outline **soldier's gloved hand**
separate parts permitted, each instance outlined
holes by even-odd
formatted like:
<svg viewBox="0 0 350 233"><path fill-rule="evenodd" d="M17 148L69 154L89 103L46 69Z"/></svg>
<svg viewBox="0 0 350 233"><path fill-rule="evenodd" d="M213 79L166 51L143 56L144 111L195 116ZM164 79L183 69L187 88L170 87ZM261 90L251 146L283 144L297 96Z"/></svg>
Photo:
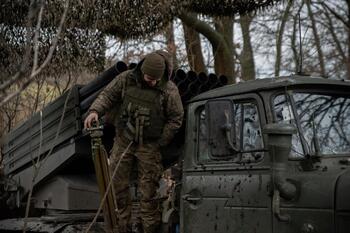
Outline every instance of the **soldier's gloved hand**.
<svg viewBox="0 0 350 233"><path fill-rule="evenodd" d="M98 113L93 111L91 112L90 112L88 116L86 118L84 122L84 129L91 128L93 122L97 122L98 124Z"/></svg>

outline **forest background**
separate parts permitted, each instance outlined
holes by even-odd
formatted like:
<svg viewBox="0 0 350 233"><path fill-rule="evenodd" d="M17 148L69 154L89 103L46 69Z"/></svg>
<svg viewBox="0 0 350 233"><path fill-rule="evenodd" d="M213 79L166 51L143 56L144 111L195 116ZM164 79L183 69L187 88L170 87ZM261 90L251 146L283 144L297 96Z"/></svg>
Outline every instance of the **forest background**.
<svg viewBox="0 0 350 233"><path fill-rule="evenodd" d="M0 23L0 138L66 91L74 85L87 83L118 61L123 61L128 64L139 61L145 54L156 49L165 49L172 53L177 68L228 76L229 83L243 82L259 78L270 78L302 72L314 76L321 76L325 78L350 80L350 0L338 0L260 1L259 6L249 9L248 5L232 7L232 0L219 1L220 7L205 4L210 1L193 2L190 8L177 0L145 1L142 9L139 5L141 1L95 1L91 0L69 1L52 1L48 0L16 1L5 0L1 2Z"/></svg>

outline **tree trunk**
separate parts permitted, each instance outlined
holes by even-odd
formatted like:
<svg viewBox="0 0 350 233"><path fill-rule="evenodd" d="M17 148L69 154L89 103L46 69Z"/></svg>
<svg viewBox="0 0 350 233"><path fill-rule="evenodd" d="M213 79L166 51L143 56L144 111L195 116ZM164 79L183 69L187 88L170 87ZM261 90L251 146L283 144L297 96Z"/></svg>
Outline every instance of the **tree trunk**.
<svg viewBox="0 0 350 233"><path fill-rule="evenodd" d="M346 28L348 33L347 38L348 44L347 42L347 47L348 51L346 52L348 53L347 56L347 79L350 80L350 0L346 0L347 5L348 9L347 16L347 26Z"/></svg>
<svg viewBox="0 0 350 233"><path fill-rule="evenodd" d="M171 22L166 29L165 33L166 41L168 52L172 55L173 63L174 67L173 68L174 70L178 69L178 63L176 53L176 47L174 33L174 29L173 22Z"/></svg>
<svg viewBox="0 0 350 233"><path fill-rule="evenodd" d="M5 129L5 122L3 110L0 110L0 144L3 144L3 142L1 141L4 135ZM2 153L1 152L2 147L0 147L0 157ZM2 159L1 157L0 162L1 164Z"/></svg>
<svg viewBox="0 0 350 233"><path fill-rule="evenodd" d="M297 35L296 37L297 31L298 17L297 13L293 18L293 29L291 41L291 47L293 54L293 58L295 65L295 73L299 73L302 72L302 68L300 63L302 58L300 56L302 55L298 53L297 44L296 46L296 41Z"/></svg>
<svg viewBox="0 0 350 233"><path fill-rule="evenodd" d="M335 30L332 19L329 13L325 7L324 8L324 13L327 19L328 23L328 27L330 34L331 34L337 49L342 61L346 67L347 71L347 77L349 77L349 72L348 67L349 69L348 63L348 59L342 47L337 35L336 36Z"/></svg>
<svg viewBox="0 0 350 233"><path fill-rule="evenodd" d="M344 0L346 5L347 5L347 14L345 17L339 13L335 10L328 6L327 3L329 1L325 1L321 2L322 6L326 9L337 19L344 24L345 27L347 31L347 56L346 62L347 72L347 79L349 79L350 81L350 0Z"/></svg>
<svg viewBox="0 0 350 233"><path fill-rule="evenodd" d="M224 74L229 76L235 79L235 73L233 45L233 19L230 17L223 17L214 19L215 27L216 31L222 35L224 40L220 44L218 50L214 51L214 55L215 61L214 60L215 72L218 74ZM231 64L233 65L226 65Z"/></svg>
<svg viewBox="0 0 350 233"><path fill-rule="evenodd" d="M242 29L243 41L243 48L240 56L241 68L241 79L246 80L244 81L250 80L254 80L255 78L255 65L252 46L251 42L250 31L250 25L254 16L247 15L241 16L240 19L240 24Z"/></svg>
<svg viewBox="0 0 350 233"><path fill-rule="evenodd" d="M199 73L200 72L207 72L206 65L205 67L204 61L201 44L199 33L191 27L187 26L184 22L183 26L185 41L186 48L188 61L191 69L192 70ZM191 13L192 17L197 18L195 14Z"/></svg>
<svg viewBox="0 0 350 233"><path fill-rule="evenodd" d="M283 37L286 21L287 21L289 16L290 10L293 4L293 0L289 0L283 15L281 19L281 23L277 34L276 47L276 53L275 72L275 77L277 77L280 75L281 57L281 50Z"/></svg>
<svg viewBox="0 0 350 233"><path fill-rule="evenodd" d="M197 19L197 18L192 15L187 13L184 13L178 16L182 21L184 23L188 26L192 28L203 35L208 39L212 46L214 55L214 60L219 59L219 55L223 57L222 59L225 63L225 70L214 70L219 75L227 75L229 83L234 83L233 70L234 65L233 60L232 52L226 41L224 36L206 23ZM231 70L232 72L227 71Z"/></svg>
<svg viewBox="0 0 350 233"><path fill-rule="evenodd" d="M311 2L310 0L306 0L306 4L307 6L308 12L311 22L313 34L314 35L315 45L317 50L319 62L320 68L320 72L323 77L326 77L326 73L325 69L323 52L322 52L320 39L318 33L315 19L314 18L314 14L311 8Z"/></svg>

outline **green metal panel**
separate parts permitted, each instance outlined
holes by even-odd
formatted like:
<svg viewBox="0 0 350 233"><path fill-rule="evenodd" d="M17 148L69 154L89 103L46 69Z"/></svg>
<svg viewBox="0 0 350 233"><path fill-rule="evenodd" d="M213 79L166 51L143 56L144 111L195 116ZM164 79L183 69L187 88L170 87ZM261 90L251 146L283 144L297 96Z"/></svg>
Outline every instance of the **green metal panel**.
<svg viewBox="0 0 350 233"><path fill-rule="evenodd" d="M59 125L60 120L63 113L64 104L68 95L69 91L57 99L51 104L46 107L42 112L42 119L40 119L40 113L36 113L33 117L9 133L6 138L4 145L4 168L5 174L10 174L28 163L34 158L38 156L40 141L40 120L42 125L42 139L41 154L44 154L54 147L74 136L81 130L81 120L79 106L79 99L77 87L73 87L70 94L58 138L55 141L55 138Z"/></svg>

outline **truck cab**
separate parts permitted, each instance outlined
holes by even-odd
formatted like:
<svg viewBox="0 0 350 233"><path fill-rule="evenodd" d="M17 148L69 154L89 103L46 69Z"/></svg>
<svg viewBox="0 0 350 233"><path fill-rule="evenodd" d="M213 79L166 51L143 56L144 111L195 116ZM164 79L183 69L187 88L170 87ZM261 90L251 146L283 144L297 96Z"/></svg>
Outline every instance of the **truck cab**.
<svg viewBox="0 0 350 233"><path fill-rule="evenodd" d="M214 232L242 232L277 233L308 232L328 233L332 232L347 233L350 226L350 205L348 199L350 192L350 94L350 86L347 82L300 76L292 76L275 79L264 79L227 86L204 93L192 99L188 106L186 128L186 138L183 167L180 212L180 220L181 232L191 233Z"/></svg>
<svg viewBox="0 0 350 233"><path fill-rule="evenodd" d="M212 89L203 84L187 85L181 71L176 73L174 80L179 79L178 86L182 95L186 112L185 127L163 152L163 165L167 168L176 163L172 191L163 201L163 233L224 233L228 232L263 233L348 233L350 226L350 82L297 75L270 79L261 79ZM91 149L90 136L82 131L82 122L91 103L102 89L121 72L126 69L126 64L117 63L86 86L75 86L38 113L9 133L3 144L3 172L0 176L0 232L21 232L26 220L29 232L84 232L94 217L101 200L93 161L96 157ZM30 218L23 217L29 190L33 186ZM104 148L108 151L113 142L114 129L109 133L105 130ZM105 222L99 217L92 232L104 232ZM42 161L40 169L35 171L33 161ZM207 88L211 90L196 95ZM136 186L132 192L137 196Z"/></svg>

